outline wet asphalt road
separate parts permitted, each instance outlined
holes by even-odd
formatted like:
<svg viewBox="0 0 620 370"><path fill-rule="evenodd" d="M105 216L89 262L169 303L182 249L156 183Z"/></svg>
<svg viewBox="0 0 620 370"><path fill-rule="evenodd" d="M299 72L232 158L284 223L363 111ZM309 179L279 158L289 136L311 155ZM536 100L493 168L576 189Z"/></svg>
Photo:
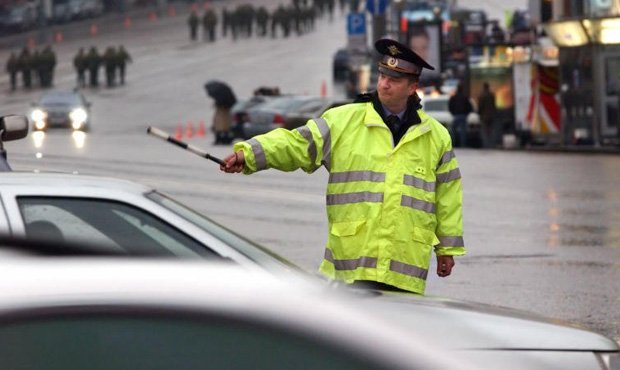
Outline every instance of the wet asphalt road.
<svg viewBox="0 0 620 370"><path fill-rule="evenodd" d="M68 31L71 36L55 46L59 59L56 80L57 88L73 88L75 81L70 60L79 46L97 45L101 51L108 45L124 44L135 59L128 69L128 85L112 89L85 89L84 93L93 103L93 131L87 135L84 148L77 148L66 130L50 131L41 147L35 148L32 138L6 144L14 169L73 171L123 177L152 185L191 205L221 223L269 247L310 271L316 270L321 258L326 237L324 191L327 175L322 169L310 176L302 172L288 173L269 171L250 176L221 174L214 164L146 135L146 127L152 124L173 133L179 124L210 122L214 110L201 87L207 79L217 78L229 82L239 96L248 96L258 85L279 86L283 92L319 94L321 85L325 80L329 94L342 95L341 90L331 82L331 56L346 40L343 20L339 16L332 22L320 19L315 32L286 40L256 39L232 41L227 39L211 44L188 41L183 8L176 17L165 17L153 22L137 16L129 30L112 21L95 38L88 35L89 22L83 22L83 32ZM428 293L524 309L571 322L620 339L620 214L620 156L516 151L456 149L463 176L465 235L469 255L457 259L454 275L446 279L430 277ZM9 93L7 75L0 77L1 114L26 113L41 91ZM220 156L227 155L230 146L213 146L208 133L206 138L185 139ZM10 49L0 49L1 60L5 60Z"/></svg>

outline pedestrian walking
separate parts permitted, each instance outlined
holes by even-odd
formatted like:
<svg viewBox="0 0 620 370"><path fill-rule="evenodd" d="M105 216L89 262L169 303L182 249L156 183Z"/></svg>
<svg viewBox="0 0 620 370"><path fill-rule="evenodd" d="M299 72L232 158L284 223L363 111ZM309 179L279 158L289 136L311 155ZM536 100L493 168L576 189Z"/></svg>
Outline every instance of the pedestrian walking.
<svg viewBox="0 0 620 370"><path fill-rule="evenodd" d="M102 59L104 66L106 78L106 83L107 87L112 87L115 85L117 62L117 53L114 47L110 46L106 48L106 49L102 57Z"/></svg>
<svg viewBox="0 0 620 370"><path fill-rule="evenodd" d="M6 66L5 68L7 73L9 74L10 78L11 91L15 91L17 86L17 75L19 71L19 65L18 58L15 52L11 52L9 59L7 61Z"/></svg>
<svg viewBox="0 0 620 370"><path fill-rule="evenodd" d="M194 41L195 40L197 39L197 34L199 22L199 18L197 12L194 10L192 10L188 19L188 24L190 32L190 40Z"/></svg>
<svg viewBox="0 0 620 370"><path fill-rule="evenodd" d="M120 45L117 50L116 57L116 63L119 70L120 84L123 85L125 84L125 80L126 66L127 64L132 62L131 56L126 50L123 45Z"/></svg>
<svg viewBox="0 0 620 370"><path fill-rule="evenodd" d="M101 57L96 47L92 46L89 51L86 57L86 61L89 74L89 81L91 87L98 87L99 83L98 84L99 68L101 65L102 61Z"/></svg>
<svg viewBox="0 0 620 370"><path fill-rule="evenodd" d="M437 255L437 273L441 278L450 275L454 265L454 256L463 255L465 251L463 240L461 176L448 131L437 121L422 110L416 91L422 69L435 69L406 46L391 39L380 39L374 45L381 58L378 67L380 73L375 92L359 96L356 102L328 110L319 118L309 120L306 125L293 130L278 129L234 145L234 152L226 157L222 171L252 173L270 168L291 171L301 168L310 174L322 166L329 172L326 201L329 226L329 235L320 271L327 276L356 286L424 293L432 251Z"/></svg>
<svg viewBox="0 0 620 370"><path fill-rule="evenodd" d="M497 112L495 95L491 90L488 82L483 82L483 89L478 99L478 113L480 117L481 125L481 132L483 147L488 148L494 148L498 143L498 129L495 123L495 117Z"/></svg>
<svg viewBox="0 0 620 370"><path fill-rule="evenodd" d="M464 85L460 83L458 84L456 93L449 98L449 111L453 117L453 136L457 145L455 146L463 147L467 147L467 117L473 110L472 105L464 90Z"/></svg>
<svg viewBox="0 0 620 370"><path fill-rule="evenodd" d="M84 48L80 48L78 52L73 59L73 65L77 75L77 86L83 89L86 85L85 73L88 66L86 55L84 52Z"/></svg>

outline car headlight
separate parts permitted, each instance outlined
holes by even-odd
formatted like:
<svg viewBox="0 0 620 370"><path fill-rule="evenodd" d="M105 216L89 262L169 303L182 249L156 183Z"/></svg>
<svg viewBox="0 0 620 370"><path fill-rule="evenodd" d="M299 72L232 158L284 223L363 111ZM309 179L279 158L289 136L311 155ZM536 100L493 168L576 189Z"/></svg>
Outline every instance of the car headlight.
<svg viewBox="0 0 620 370"><path fill-rule="evenodd" d="M620 352L613 352L609 353L598 353L597 355L601 361L600 360L602 370L620 370Z"/></svg>
<svg viewBox="0 0 620 370"><path fill-rule="evenodd" d="M69 116L72 122L72 125L74 129L79 129L86 120L88 116L86 111L82 108L77 108L70 112Z"/></svg>
<svg viewBox="0 0 620 370"><path fill-rule="evenodd" d="M47 116L47 113L44 111L40 109L36 109L32 111L31 116L32 120L36 122L40 122L44 121Z"/></svg>

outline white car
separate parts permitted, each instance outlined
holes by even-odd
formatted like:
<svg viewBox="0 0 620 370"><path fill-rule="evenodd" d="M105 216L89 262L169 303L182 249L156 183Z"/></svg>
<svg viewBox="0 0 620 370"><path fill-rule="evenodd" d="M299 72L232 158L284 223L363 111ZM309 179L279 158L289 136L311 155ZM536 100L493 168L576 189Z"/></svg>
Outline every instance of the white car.
<svg viewBox="0 0 620 370"><path fill-rule="evenodd" d="M194 369L259 370L322 369L362 370L449 369L459 370L481 368L469 364L456 352L447 357L439 346L395 323L378 317L350 303L348 299L319 285L232 266L168 261L70 260L36 259L4 254L0 266L0 362L5 369L71 370L76 369L122 370L145 369L153 370Z"/></svg>
<svg viewBox="0 0 620 370"><path fill-rule="evenodd" d="M90 176L58 174L4 172L0 178L0 233L12 237L27 237L62 246L62 242L71 242L74 247L84 248L84 254L97 254L102 246L106 253L123 255L156 256L233 262L250 270L258 270L291 276L305 275L301 270L271 252L224 228L207 218L149 187L123 180ZM364 305L376 306L378 311L394 311L391 316L415 333L429 338L444 337L442 343L446 351L467 352L469 357L477 361L506 361L502 369L619 369L601 365L620 360L618 345L613 341L596 333L559 324L555 321L520 312L472 303L397 293L360 291L358 297Z"/></svg>

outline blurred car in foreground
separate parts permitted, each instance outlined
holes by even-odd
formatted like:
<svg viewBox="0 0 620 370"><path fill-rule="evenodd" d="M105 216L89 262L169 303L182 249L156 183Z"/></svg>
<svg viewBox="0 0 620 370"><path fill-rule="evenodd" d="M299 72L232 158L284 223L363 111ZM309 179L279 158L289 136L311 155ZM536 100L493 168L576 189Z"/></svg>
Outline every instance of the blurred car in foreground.
<svg viewBox="0 0 620 370"><path fill-rule="evenodd" d="M35 130L40 130L44 131L53 127L68 127L74 130L89 131L91 127L90 110L91 105L79 91L65 91L57 90L45 93L33 106L30 117L33 122Z"/></svg>
<svg viewBox="0 0 620 370"><path fill-rule="evenodd" d="M108 254L167 257L185 259L202 259L234 263L250 270L259 270L292 277L309 276L286 260L236 234L151 188L128 181L90 176L55 174L5 172L0 178L0 233L11 237L59 243L66 242L80 243L86 255L96 254L103 249ZM501 362L501 369L619 369L598 365L613 356L615 362L618 356L618 346L614 341L595 333L561 324L556 321L516 311L478 304L411 294L362 290L356 293L361 305L376 306L378 311L387 311L412 333L430 338L440 338L446 351L466 352L477 361ZM572 368L566 361L581 365ZM92 251L88 248L96 244L97 249Z"/></svg>
<svg viewBox="0 0 620 370"><path fill-rule="evenodd" d="M434 118L447 128L453 136L454 134L453 117L449 110L449 103L450 95L442 94L437 95L427 94L421 98L422 109L429 115ZM467 131L469 146L481 146L480 125L480 119L478 113L472 111L467 118Z"/></svg>
<svg viewBox="0 0 620 370"><path fill-rule="evenodd" d="M456 353L446 356L425 338L349 304L347 300L324 287L236 267L201 263L173 263L169 261L120 261L75 259L37 260L15 256L3 256L0 304L0 362L5 369L71 370L76 369L124 370L219 369L235 370L320 369L360 370L417 369L474 369Z"/></svg>

